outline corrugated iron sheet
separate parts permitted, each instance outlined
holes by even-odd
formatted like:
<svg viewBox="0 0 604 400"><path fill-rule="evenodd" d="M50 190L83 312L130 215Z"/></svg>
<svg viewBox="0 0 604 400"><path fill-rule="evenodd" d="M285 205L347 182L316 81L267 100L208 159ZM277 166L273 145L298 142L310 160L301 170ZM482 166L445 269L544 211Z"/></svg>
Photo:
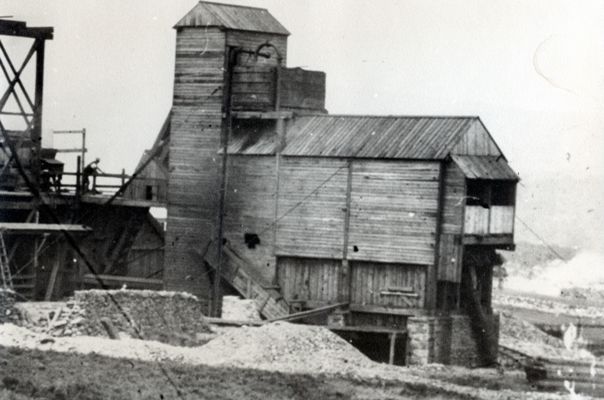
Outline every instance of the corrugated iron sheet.
<svg viewBox="0 0 604 400"><path fill-rule="evenodd" d="M281 154L291 156L316 156L350 158L435 159L444 159L458 140L478 119L474 117L391 117L323 115L297 117L291 124L286 134L286 146ZM229 153L248 154L274 154L275 148L274 129L265 129L249 135L244 133L235 134L229 147Z"/></svg>
<svg viewBox="0 0 604 400"><path fill-rule="evenodd" d="M199 2L196 6L183 17L175 26L176 28L183 27L219 27L228 29L270 33L282 35L289 35L289 33L266 9L208 2Z"/></svg>
<svg viewBox="0 0 604 400"><path fill-rule="evenodd" d="M283 155L301 156L306 155L340 157L411 159L442 159L447 155L462 133L466 132L472 124L479 120L474 117L436 117L428 116L404 117L354 116L319 115L298 118L288 132L287 143Z"/></svg>
<svg viewBox="0 0 604 400"><path fill-rule="evenodd" d="M469 179L507 180L517 181L519 180L518 175L511 168L503 157L483 156L453 155L452 157L454 161L460 168L464 174Z"/></svg>

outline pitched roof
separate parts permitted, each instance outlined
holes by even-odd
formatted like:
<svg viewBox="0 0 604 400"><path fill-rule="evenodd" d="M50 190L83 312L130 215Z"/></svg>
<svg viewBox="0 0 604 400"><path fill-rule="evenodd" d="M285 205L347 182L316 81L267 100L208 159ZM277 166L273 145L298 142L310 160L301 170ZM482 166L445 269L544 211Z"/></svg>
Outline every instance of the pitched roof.
<svg viewBox="0 0 604 400"><path fill-rule="evenodd" d="M269 33L284 35L289 35L289 33L266 9L251 7L200 1L197 5L184 16L175 26L175 28L186 27L218 27L227 29Z"/></svg>
<svg viewBox="0 0 604 400"><path fill-rule="evenodd" d="M468 179L506 180L518 181L519 177L502 157L486 156L452 155L452 158Z"/></svg>
<svg viewBox="0 0 604 400"><path fill-rule="evenodd" d="M402 116L350 116L321 114L321 115L302 116L295 118L287 130L284 148L282 154L288 156L306 156L407 159L443 159L453 152L455 146L463 135L472 130L476 130L476 124L483 128L479 117ZM244 154L274 154L277 142L272 128L266 128L251 135L244 132L234 134L229 147L229 153Z"/></svg>

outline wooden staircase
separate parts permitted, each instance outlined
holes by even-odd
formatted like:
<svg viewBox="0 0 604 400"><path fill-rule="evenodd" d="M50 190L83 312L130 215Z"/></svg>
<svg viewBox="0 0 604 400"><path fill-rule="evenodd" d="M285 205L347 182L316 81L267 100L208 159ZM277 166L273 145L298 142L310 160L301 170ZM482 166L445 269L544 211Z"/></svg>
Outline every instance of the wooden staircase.
<svg viewBox="0 0 604 400"><path fill-rule="evenodd" d="M247 261L235 253L232 249L225 245L223 249L224 260L221 275L239 294L245 298L255 300L258 309L261 315L267 319L275 319L289 315L289 306L282 297L279 288L266 282L260 277L255 274ZM204 260L208 266L215 270L217 261L206 256Z"/></svg>

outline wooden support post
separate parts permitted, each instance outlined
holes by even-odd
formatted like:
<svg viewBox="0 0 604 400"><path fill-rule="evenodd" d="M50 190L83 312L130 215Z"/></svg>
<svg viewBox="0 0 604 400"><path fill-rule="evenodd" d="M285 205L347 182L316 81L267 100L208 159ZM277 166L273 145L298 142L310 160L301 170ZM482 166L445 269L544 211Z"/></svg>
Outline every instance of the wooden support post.
<svg viewBox="0 0 604 400"><path fill-rule="evenodd" d="M351 289L352 275L350 265L348 258L349 236L351 208L351 193L352 187L353 165L352 160L347 160L347 177L346 200L344 220L342 258L340 278L338 284L338 300L344 302L350 303L352 294Z"/></svg>
<svg viewBox="0 0 604 400"><path fill-rule="evenodd" d="M251 298L252 290L252 283L251 278L248 278L246 282L246 298L250 299Z"/></svg>
<svg viewBox="0 0 604 400"><path fill-rule="evenodd" d="M55 258L53 266L47 288L45 296L45 301L51 301L54 292L58 274L61 267L61 264L63 260L64 252L64 243L58 243L56 247L56 251Z"/></svg>
<svg viewBox="0 0 604 400"><path fill-rule="evenodd" d="M394 364L395 352L396 351L397 333L393 331L390 335L389 359L389 364Z"/></svg>
<svg viewBox="0 0 604 400"><path fill-rule="evenodd" d="M438 196L436 222L435 231L434 260L432 265L428 266L426 281L426 308L433 309L437 307L437 294L438 268L440 261L440 253L441 231L444 210L445 192L445 170L446 166L445 162L440 162L439 167Z"/></svg>
<svg viewBox="0 0 604 400"><path fill-rule="evenodd" d="M40 179L40 158L41 148L42 126L43 95L44 81L45 39L36 38L35 42L36 52L35 90L35 95L34 102L35 104L33 122L33 128L31 131L31 138L33 145L33 151L31 164L32 172L34 179L34 186L39 189Z"/></svg>

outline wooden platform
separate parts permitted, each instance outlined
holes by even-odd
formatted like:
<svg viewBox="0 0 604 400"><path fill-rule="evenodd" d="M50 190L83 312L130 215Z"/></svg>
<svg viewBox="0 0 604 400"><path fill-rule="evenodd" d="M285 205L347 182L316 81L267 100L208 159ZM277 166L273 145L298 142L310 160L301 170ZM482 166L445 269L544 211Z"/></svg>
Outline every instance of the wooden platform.
<svg viewBox="0 0 604 400"><path fill-rule="evenodd" d="M33 209L35 205L32 193L25 191L0 191L0 210ZM58 193L51 192L42 194L42 199L44 203L52 207L60 205L65 205L72 204L75 200L75 193L70 192ZM149 207L162 207L166 204L157 201L149 200L133 199L117 197L111 201L111 205L121 206L151 208ZM81 203L104 205L112 198L112 195L106 194L86 194L81 197Z"/></svg>
<svg viewBox="0 0 604 400"><path fill-rule="evenodd" d="M17 234L22 235L41 234L60 233L66 231L73 233L87 233L92 232L92 229L83 225L73 224L55 224L33 223L14 223L0 222L0 230L8 234Z"/></svg>

